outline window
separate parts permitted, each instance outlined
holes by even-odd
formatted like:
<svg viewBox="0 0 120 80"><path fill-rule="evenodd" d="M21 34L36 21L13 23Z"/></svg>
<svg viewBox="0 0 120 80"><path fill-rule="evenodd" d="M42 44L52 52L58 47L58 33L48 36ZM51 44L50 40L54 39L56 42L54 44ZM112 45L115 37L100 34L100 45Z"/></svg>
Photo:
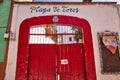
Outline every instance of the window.
<svg viewBox="0 0 120 80"><path fill-rule="evenodd" d="M21 2L83 2L83 0L16 0L14 1Z"/></svg>
<svg viewBox="0 0 120 80"><path fill-rule="evenodd" d="M92 2L117 2L117 4L120 4L120 0L92 0Z"/></svg>
<svg viewBox="0 0 120 80"><path fill-rule="evenodd" d="M55 25L37 25L39 26L35 26L30 29L30 35L29 44L69 44L82 43L82 30L81 28L77 28L72 26Z"/></svg>
<svg viewBox="0 0 120 80"><path fill-rule="evenodd" d="M117 0L92 0L92 2L117 2Z"/></svg>
<svg viewBox="0 0 120 80"><path fill-rule="evenodd" d="M34 2L83 2L83 0L34 0Z"/></svg>
<svg viewBox="0 0 120 80"><path fill-rule="evenodd" d="M21 2L87 2L85 1L94 2L117 2L117 4L120 4L120 0L16 0L14 1ZM3 1L1 0L0 0L1 3Z"/></svg>

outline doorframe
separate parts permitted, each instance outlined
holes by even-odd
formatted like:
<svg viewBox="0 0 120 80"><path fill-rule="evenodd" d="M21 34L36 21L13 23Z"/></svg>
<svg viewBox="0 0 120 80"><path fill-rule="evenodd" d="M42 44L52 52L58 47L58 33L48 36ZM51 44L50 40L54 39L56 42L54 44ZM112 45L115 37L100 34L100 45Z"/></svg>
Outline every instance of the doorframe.
<svg viewBox="0 0 120 80"><path fill-rule="evenodd" d="M18 49L17 57L16 74L16 78L14 79L19 80L27 80L28 63L29 49L29 31L31 27L32 26L46 24L56 24L69 25L74 26L78 28L81 28L83 31L83 43L85 56L84 60L85 58L85 67L86 79L89 80L96 80L96 74L94 58L93 45L91 32L91 28L90 25L87 20L75 17L70 16L58 15L53 15L49 16L44 16L34 17L27 19L26 19L21 23L19 31ZM54 22L53 19L54 16L57 16L59 20Z"/></svg>

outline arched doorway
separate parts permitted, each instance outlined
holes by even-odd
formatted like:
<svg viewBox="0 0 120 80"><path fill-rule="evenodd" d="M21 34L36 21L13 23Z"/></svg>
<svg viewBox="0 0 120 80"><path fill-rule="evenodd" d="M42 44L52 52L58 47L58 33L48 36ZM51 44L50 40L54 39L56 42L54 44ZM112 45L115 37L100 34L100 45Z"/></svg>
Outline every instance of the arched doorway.
<svg viewBox="0 0 120 80"><path fill-rule="evenodd" d="M18 53L17 63L16 76L16 80L69 80L96 80L95 66L94 61L94 57L92 40L91 31L89 23L86 20L77 18L76 17L66 16L58 15L60 16L43 16L27 19L21 23L19 34ZM34 32L34 31L36 27L46 28L50 28L55 29L52 34L48 31L49 32L45 32L46 29L43 30L44 34L39 33L41 30L36 33L38 31ZM35 38L44 39L45 43L41 41L37 41L40 44L36 44L35 45L36 41L31 41L33 37L34 40ZM58 27L61 32L61 27L62 29L63 27L62 31L64 31L64 33L56 33L60 31L56 31ZM75 30L82 31L80 34L76 33ZM73 30L72 33L69 33L69 30L67 30L71 28ZM49 41L50 43L50 44L45 41L45 39ZM69 41L68 42L65 38L69 39ZM44 38L46 37L49 37L49 39ZM82 38L79 37L81 37L80 35L82 34ZM76 39L75 41L75 36L77 36ZM32 32L33 29L33 34Z"/></svg>

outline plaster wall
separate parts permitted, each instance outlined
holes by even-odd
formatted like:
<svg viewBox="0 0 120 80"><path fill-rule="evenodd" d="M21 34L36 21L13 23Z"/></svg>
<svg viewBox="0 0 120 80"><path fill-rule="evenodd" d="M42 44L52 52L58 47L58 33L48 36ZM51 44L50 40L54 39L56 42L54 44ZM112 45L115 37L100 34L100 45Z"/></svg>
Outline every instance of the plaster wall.
<svg viewBox="0 0 120 80"><path fill-rule="evenodd" d="M82 18L86 19L89 23L91 27L92 33L93 42L94 52L95 64L96 68L96 72L97 80L120 80L120 74L102 74L101 72L100 55L98 45L97 32L105 32L103 31L107 30L115 32L118 32L120 36L120 7L115 5L99 4L94 4L78 5L79 4L75 5L76 4L70 5L63 4L59 5L51 5L29 4L30 5L24 4L14 4L13 10L13 14L11 27L11 31L15 33L16 33L16 39L14 40L10 40L10 42L8 54L8 58L6 72L5 80L15 80L16 65L17 55L18 41L19 29L21 22L32 17L42 16L53 15L63 15L72 16L80 18ZM40 6L42 8L50 8L51 10L50 12L46 12L43 14L42 12L38 12L34 11L31 13L31 7L33 7L34 6ZM77 12L63 12L63 8L62 10L61 6L65 6L69 8L77 8L80 10ZM60 10L59 12L54 12L53 7L57 7L61 9Z"/></svg>

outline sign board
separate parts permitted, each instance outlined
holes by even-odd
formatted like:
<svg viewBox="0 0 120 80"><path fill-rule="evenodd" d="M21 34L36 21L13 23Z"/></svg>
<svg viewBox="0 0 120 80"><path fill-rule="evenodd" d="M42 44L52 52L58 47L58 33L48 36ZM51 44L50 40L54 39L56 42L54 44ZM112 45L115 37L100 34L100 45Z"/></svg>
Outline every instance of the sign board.
<svg viewBox="0 0 120 80"><path fill-rule="evenodd" d="M61 59L61 64L63 65L67 65L68 63L68 59Z"/></svg>
<svg viewBox="0 0 120 80"><path fill-rule="evenodd" d="M104 31L106 32L99 32L98 35L99 46L100 52L101 63L102 73L104 74L105 73L109 74L113 73L111 74L116 73L114 74L119 73L120 73L120 65L119 61L120 55L118 41L119 43L118 39L119 41L118 37L118 33L116 32Z"/></svg>

